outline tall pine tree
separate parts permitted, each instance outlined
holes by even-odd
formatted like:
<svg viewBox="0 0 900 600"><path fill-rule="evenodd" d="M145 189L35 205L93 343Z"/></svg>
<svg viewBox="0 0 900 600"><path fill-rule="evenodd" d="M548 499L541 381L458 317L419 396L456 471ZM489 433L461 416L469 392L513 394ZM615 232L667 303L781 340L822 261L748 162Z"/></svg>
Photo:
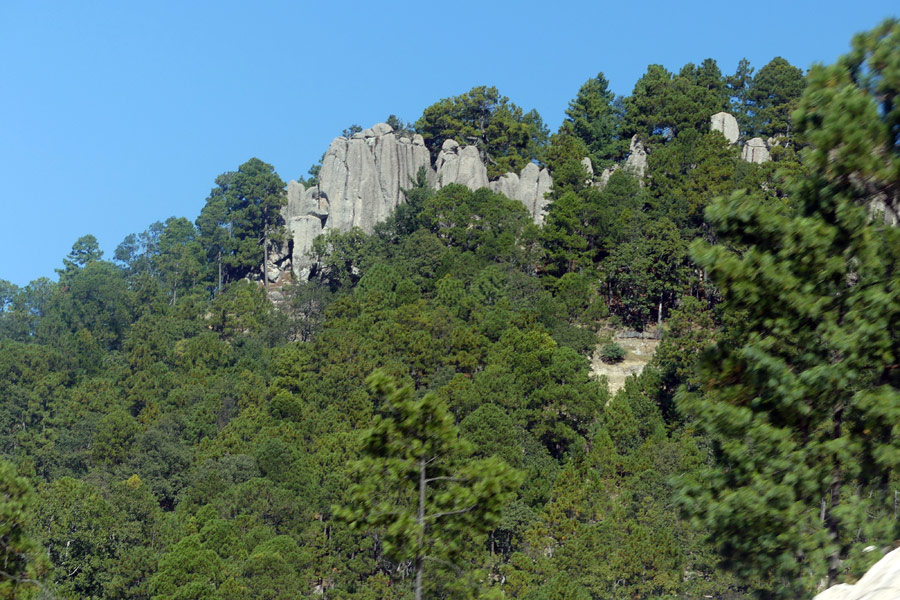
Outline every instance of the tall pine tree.
<svg viewBox="0 0 900 600"><path fill-rule="evenodd" d="M882 555L900 535L895 502L900 449L900 229L888 225L880 212L897 206L900 175L900 21L889 21L870 33L855 37L852 52L832 66L814 68L794 121L811 146L805 158L810 175L796 183L798 209L787 217L745 194L715 203L706 214L726 246L695 245L694 257L720 289L732 325L701 368L706 394L681 395L680 405L710 438L714 461L699 478L684 481L684 503L706 529L730 566L747 579L758 576L772 584L761 596L795 598L859 574Z"/></svg>

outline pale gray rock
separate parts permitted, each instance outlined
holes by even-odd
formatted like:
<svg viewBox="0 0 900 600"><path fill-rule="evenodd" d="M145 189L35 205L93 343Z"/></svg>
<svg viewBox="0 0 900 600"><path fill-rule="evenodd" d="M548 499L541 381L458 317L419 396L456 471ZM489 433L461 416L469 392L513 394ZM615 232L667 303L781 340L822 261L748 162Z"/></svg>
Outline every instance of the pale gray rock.
<svg viewBox="0 0 900 600"><path fill-rule="evenodd" d="M608 183L609 179L614 172L620 168L620 164L615 164L610 167L604 169L601 173L600 178L596 185L601 190L605 188Z"/></svg>
<svg viewBox="0 0 900 600"><path fill-rule="evenodd" d="M519 176L515 173L510 172L505 174L495 181L490 182L490 189L497 193L502 194L511 199L518 199L517 196L519 192Z"/></svg>
<svg viewBox="0 0 900 600"><path fill-rule="evenodd" d="M376 136L380 136L395 132L392 127L386 123L376 123L371 129L375 137Z"/></svg>
<svg viewBox="0 0 900 600"><path fill-rule="evenodd" d="M288 222L287 226L294 243L291 263L293 272L297 281L304 281L308 278L313 261L309 255L314 239L323 232L322 220L318 217L310 215L294 217Z"/></svg>
<svg viewBox="0 0 900 600"><path fill-rule="evenodd" d="M813 600L897 600L900 596L900 549L895 549L880 560L855 584L840 584L832 587L818 594Z"/></svg>
<svg viewBox="0 0 900 600"><path fill-rule="evenodd" d="M449 139L444 142L435 164L435 170L437 174L437 187L444 187L453 183L464 185L473 190L489 186L487 171L476 146L460 146L455 140Z"/></svg>
<svg viewBox="0 0 900 600"><path fill-rule="evenodd" d="M648 166L647 153L643 144L636 134L631 138L629 154L625 162L625 169L642 180Z"/></svg>
<svg viewBox="0 0 900 600"><path fill-rule="evenodd" d="M582 166L589 176L589 180L593 179L594 172L593 168L592 163L589 157L584 157L581 162Z"/></svg>
<svg viewBox="0 0 900 600"><path fill-rule="evenodd" d="M767 147L765 141L758 137L756 137L747 141L744 145L742 152L742 159L748 162L760 164L770 161L770 155Z"/></svg>
<svg viewBox="0 0 900 600"><path fill-rule="evenodd" d="M533 163L529 163L518 175L514 173L507 173L489 184L490 190L504 195L512 199L519 200L527 209L535 223L539 224L543 222L549 200L545 199L552 186L552 179L547 169L542 169Z"/></svg>
<svg viewBox="0 0 900 600"><path fill-rule="evenodd" d="M434 172L431 166L430 155L421 137L398 138L388 124L380 123L347 139L342 137L334 139L324 155L318 177L319 185L306 189L295 181L288 184L288 204L284 211L286 221L294 246L292 263L295 274L299 279L308 274L311 263L307 256L314 237L326 230L348 231L355 226L370 234L376 224L385 220L405 198L402 190L411 187L416 180L419 169L424 167L429 181L434 182Z"/></svg>
<svg viewBox="0 0 900 600"><path fill-rule="evenodd" d="M710 127L712 131L721 131L730 144L736 143L740 136L739 126L734 116L727 112L720 112L711 116L711 125Z"/></svg>

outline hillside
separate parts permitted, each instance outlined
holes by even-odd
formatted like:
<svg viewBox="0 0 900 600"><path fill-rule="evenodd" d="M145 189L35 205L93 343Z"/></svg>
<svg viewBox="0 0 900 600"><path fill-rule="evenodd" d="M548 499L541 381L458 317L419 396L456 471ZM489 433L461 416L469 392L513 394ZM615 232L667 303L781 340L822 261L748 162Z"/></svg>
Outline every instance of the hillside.
<svg viewBox="0 0 900 600"><path fill-rule="evenodd" d="M378 599L810 598L825 587L854 582L900 539L896 500L900 487L900 228L894 226L900 201L900 22L888 21L854 40L852 54L805 74L782 58L725 76L712 58L674 72L652 64L627 98L614 97L602 72L577 89L558 131L486 85L434 103L412 124L392 116L368 129L352 127L336 138L307 176L286 183L271 165L255 157L219 175L197 218L173 217L129 236L106 258L93 235L79 237L56 275L20 288L0 279L0 598Z"/></svg>

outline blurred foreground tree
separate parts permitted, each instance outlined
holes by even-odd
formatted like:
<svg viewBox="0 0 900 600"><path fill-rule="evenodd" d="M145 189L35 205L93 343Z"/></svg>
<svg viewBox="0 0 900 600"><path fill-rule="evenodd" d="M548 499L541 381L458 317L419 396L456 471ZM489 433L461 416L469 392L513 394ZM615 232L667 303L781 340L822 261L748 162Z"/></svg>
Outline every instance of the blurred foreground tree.
<svg viewBox="0 0 900 600"><path fill-rule="evenodd" d="M832 66L813 68L794 123L811 145L804 158L810 175L796 181L797 212L787 216L769 209L765 202L740 193L711 205L706 214L725 246L694 245L694 257L720 289L725 301L726 328L721 340L699 369L707 394L682 394L679 404L710 437L714 462L701 476L683 480L684 504L702 523L732 569L748 580L758 576L772 586L762 597L806 597L820 585L858 576L900 537L895 501L900 460L900 228L887 225L900 181L900 24L896 19L854 39L852 52Z"/></svg>

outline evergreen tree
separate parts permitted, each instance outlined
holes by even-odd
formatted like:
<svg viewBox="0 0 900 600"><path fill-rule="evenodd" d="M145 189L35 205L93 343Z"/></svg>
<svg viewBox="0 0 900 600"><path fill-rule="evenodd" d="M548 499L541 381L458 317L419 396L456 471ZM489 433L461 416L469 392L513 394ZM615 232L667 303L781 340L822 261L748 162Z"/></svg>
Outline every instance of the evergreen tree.
<svg viewBox="0 0 900 600"><path fill-rule="evenodd" d="M796 115L798 129L812 145L805 158L809 175L796 183L798 211L788 216L747 195L737 194L708 208L707 217L730 247L695 245L693 254L721 291L732 324L700 369L707 394L683 395L680 405L710 437L715 461L699 478L684 481L684 502L708 531L731 568L746 578L762 576L772 584L760 594L787 598L810 594L823 580L829 587L844 577L855 577L879 557L880 552L865 553L864 547L888 548L900 532L894 501L900 458L900 379L897 368L900 342L900 229L889 226L869 205L900 185L900 112L895 101L900 91L900 21L888 21L872 32L855 37L852 51L831 67L814 67Z"/></svg>
<svg viewBox="0 0 900 600"><path fill-rule="evenodd" d="M435 158L446 140L453 139L462 145L476 144L487 167L489 177L496 178L507 172L519 172L531 160L539 160L548 137L548 133L539 114L533 110L526 113L504 96L494 87L479 86L462 95L444 99L426 108L415 125L416 131L422 135Z"/></svg>
<svg viewBox="0 0 900 600"><path fill-rule="evenodd" d="M37 579L43 575L46 570L46 561L34 540L29 535L28 529L33 498L30 487L25 479L16 475L12 466L0 460L0 598L10 600L33 597L41 588Z"/></svg>
<svg viewBox="0 0 900 600"><path fill-rule="evenodd" d="M566 110L566 119L563 124L563 129L580 139L586 147L595 172L611 165L613 161L619 158L624 150L618 136L621 117L613 103L615 96L608 88L609 83L602 72L594 78L590 79L580 88L576 97L569 102L569 106Z"/></svg>
<svg viewBox="0 0 900 600"><path fill-rule="evenodd" d="M477 544L499 521L502 507L512 499L521 482L519 474L496 457L461 463L471 451L471 445L460 438L451 413L436 394L427 394L418 400L409 386L398 389L388 376L377 373L369 378L370 389L382 398L382 412L365 435L362 460L356 466L361 479L351 491L352 507L335 509L342 517L357 525L380 528L385 552L396 560L411 560L415 570L414 592L416 600L423 599L425 565L427 560L436 566L450 564L466 550L466 544Z"/></svg>
<svg viewBox="0 0 900 600"><path fill-rule="evenodd" d="M776 57L759 70L753 79L747 91L747 98L751 106L752 114L749 120L750 131L753 135L765 137L780 135L791 135L791 113L795 108L805 86L805 80L802 70L793 66L782 57Z"/></svg>

